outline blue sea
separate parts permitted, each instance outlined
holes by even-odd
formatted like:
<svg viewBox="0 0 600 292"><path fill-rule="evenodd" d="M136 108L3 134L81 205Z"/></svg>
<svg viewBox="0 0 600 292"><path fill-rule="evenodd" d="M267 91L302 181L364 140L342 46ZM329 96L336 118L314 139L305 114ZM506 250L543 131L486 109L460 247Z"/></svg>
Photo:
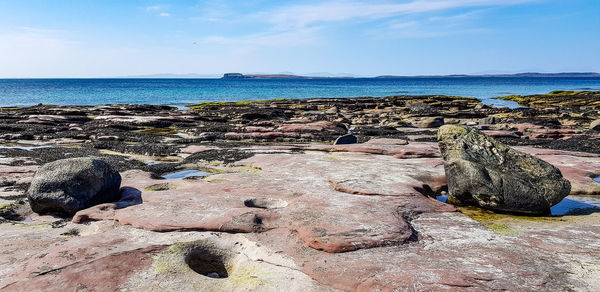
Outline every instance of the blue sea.
<svg viewBox="0 0 600 292"><path fill-rule="evenodd" d="M343 79L0 79L0 106L28 106L40 103L60 105L90 105L122 103L180 105L209 101L241 101L286 98L298 99L326 97L359 97L366 96L377 97L393 95L451 95L476 97L488 104L515 106L514 104L490 99L494 97L516 94L520 95L546 93L555 90L600 90L600 78L561 78L473 77L451 78L393 78L387 79L365 78Z"/></svg>

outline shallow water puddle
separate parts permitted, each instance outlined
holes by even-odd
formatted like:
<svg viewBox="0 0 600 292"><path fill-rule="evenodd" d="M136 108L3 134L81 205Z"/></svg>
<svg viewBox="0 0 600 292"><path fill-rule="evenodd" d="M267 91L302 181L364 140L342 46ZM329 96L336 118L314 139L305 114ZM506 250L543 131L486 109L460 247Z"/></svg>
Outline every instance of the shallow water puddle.
<svg viewBox="0 0 600 292"><path fill-rule="evenodd" d="M184 137L190 136L188 134L179 132L179 133L172 134L175 136Z"/></svg>
<svg viewBox="0 0 600 292"><path fill-rule="evenodd" d="M600 198L599 198L569 196L551 208L551 214L555 216L574 215L583 214L587 214L595 212L600 212ZM442 196L436 196L436 200L446 203L448 196L447 194ZM599 183L600 177L593 179Z"/></svg>
<svg viewBox="0 0 600 292"><path fill-rule="evenodd" d="M568 215L587 214L591 212L600 212L600 199L597 198L569 196L551 208L551 214L557 216Z"/></svg>
<svg viewBox="0 0 600 292"><path fill-rule="evenodd" d="M213 174L208 172L197 170L183 170L185 171L181 171L167 174L162 176L163 178L168 179L178 179L190 177L205 177Z"/></svg>
<svg viewBox="0 0 600 292"><path fill-rule="evenodd" d="M176 107L177 110L182 111L186 111L190 109L189 107L180 105L174 105L172 106Z"/></svg>
<svg viewBox="0 0 600 292"><path fill-rule="evenodd" d="M446 202L448 198L448 194L444 195L438 196L436 196L436 199L439 201L446 203Z"/></svg>

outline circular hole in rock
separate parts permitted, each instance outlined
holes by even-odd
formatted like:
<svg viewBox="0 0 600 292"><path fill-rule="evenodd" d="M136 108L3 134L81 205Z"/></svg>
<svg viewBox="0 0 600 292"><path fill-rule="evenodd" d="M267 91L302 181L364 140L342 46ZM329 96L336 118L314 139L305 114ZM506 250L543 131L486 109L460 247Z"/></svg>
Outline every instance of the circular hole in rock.
<svg viewBox="0 0 600 292"><path fill-rule="evenodd" d="M285 201L280 199L268 198L252 198L254 199L249 199L244 201L244 205L247 207L268 209L281 208L285 207L289 204Z"/></svg>
<svg viewBox="0 0 600 292"><path fill-rule="evenodd" d="M226 264L226 256L216 250L211 249L203 247L194 247L186 256L185 261L188 266L194 271L199 274L212 278L227 278L229 275Z"/></svg>

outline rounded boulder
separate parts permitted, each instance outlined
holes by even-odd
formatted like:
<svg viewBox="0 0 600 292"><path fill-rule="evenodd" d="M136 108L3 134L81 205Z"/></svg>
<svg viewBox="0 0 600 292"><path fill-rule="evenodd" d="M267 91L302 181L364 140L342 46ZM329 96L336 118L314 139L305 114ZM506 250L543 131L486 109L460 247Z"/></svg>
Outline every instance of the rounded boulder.
<svg viewBox="0 0 600 292"><path fill-rule="evenodd" d="M72 158L59 160L45 164L37 171L27 192L27 196L32 210L37 213L57 213L71 215L82 209L103 203L118 201L120 197L119 189L121 182L121 176L113 167L104 161L96 158L88 157L86 158Z"/></svg>

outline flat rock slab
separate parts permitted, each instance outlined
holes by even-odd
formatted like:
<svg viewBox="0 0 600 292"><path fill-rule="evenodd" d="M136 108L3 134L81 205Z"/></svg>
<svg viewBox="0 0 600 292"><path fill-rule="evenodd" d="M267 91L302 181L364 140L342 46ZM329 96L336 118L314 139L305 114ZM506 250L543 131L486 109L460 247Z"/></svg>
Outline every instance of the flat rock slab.
<svg viewBox="0 0 600 292"><path fill-rule="evenodd" d="M70 223L47 216L32 216L30 222L5 222L0 229L3 245L0 257L0 289L20 291L27 290L125 289L133 291L195 290L268 291L301 291L480 290L517 289L531 291L566 290L598 290L600 284L600 213L580 216L567 216L545 221L517 219L518 224L501 222L491 229L455 209L428 196L442 189L446 185L443 166L436 143L414 142L393 139L353 145L328 145L308 144L246 147L242 150L256 153L251 157L235 163L241 166L200 179L153 179L149 173L138 170L122 172L123 185L141 192L142 204L105 204L79 211ZM518 149L532 154L558 166L571 182L583 179L598 169L599 156L564 151L556 152L524 147ZM228 277L216 279L195 271L185 263L189 255L182 246L207 246L201 251L224 256L220 258L227 269ZM33 175L32 169L16 169L24 172Z"/></svg>

